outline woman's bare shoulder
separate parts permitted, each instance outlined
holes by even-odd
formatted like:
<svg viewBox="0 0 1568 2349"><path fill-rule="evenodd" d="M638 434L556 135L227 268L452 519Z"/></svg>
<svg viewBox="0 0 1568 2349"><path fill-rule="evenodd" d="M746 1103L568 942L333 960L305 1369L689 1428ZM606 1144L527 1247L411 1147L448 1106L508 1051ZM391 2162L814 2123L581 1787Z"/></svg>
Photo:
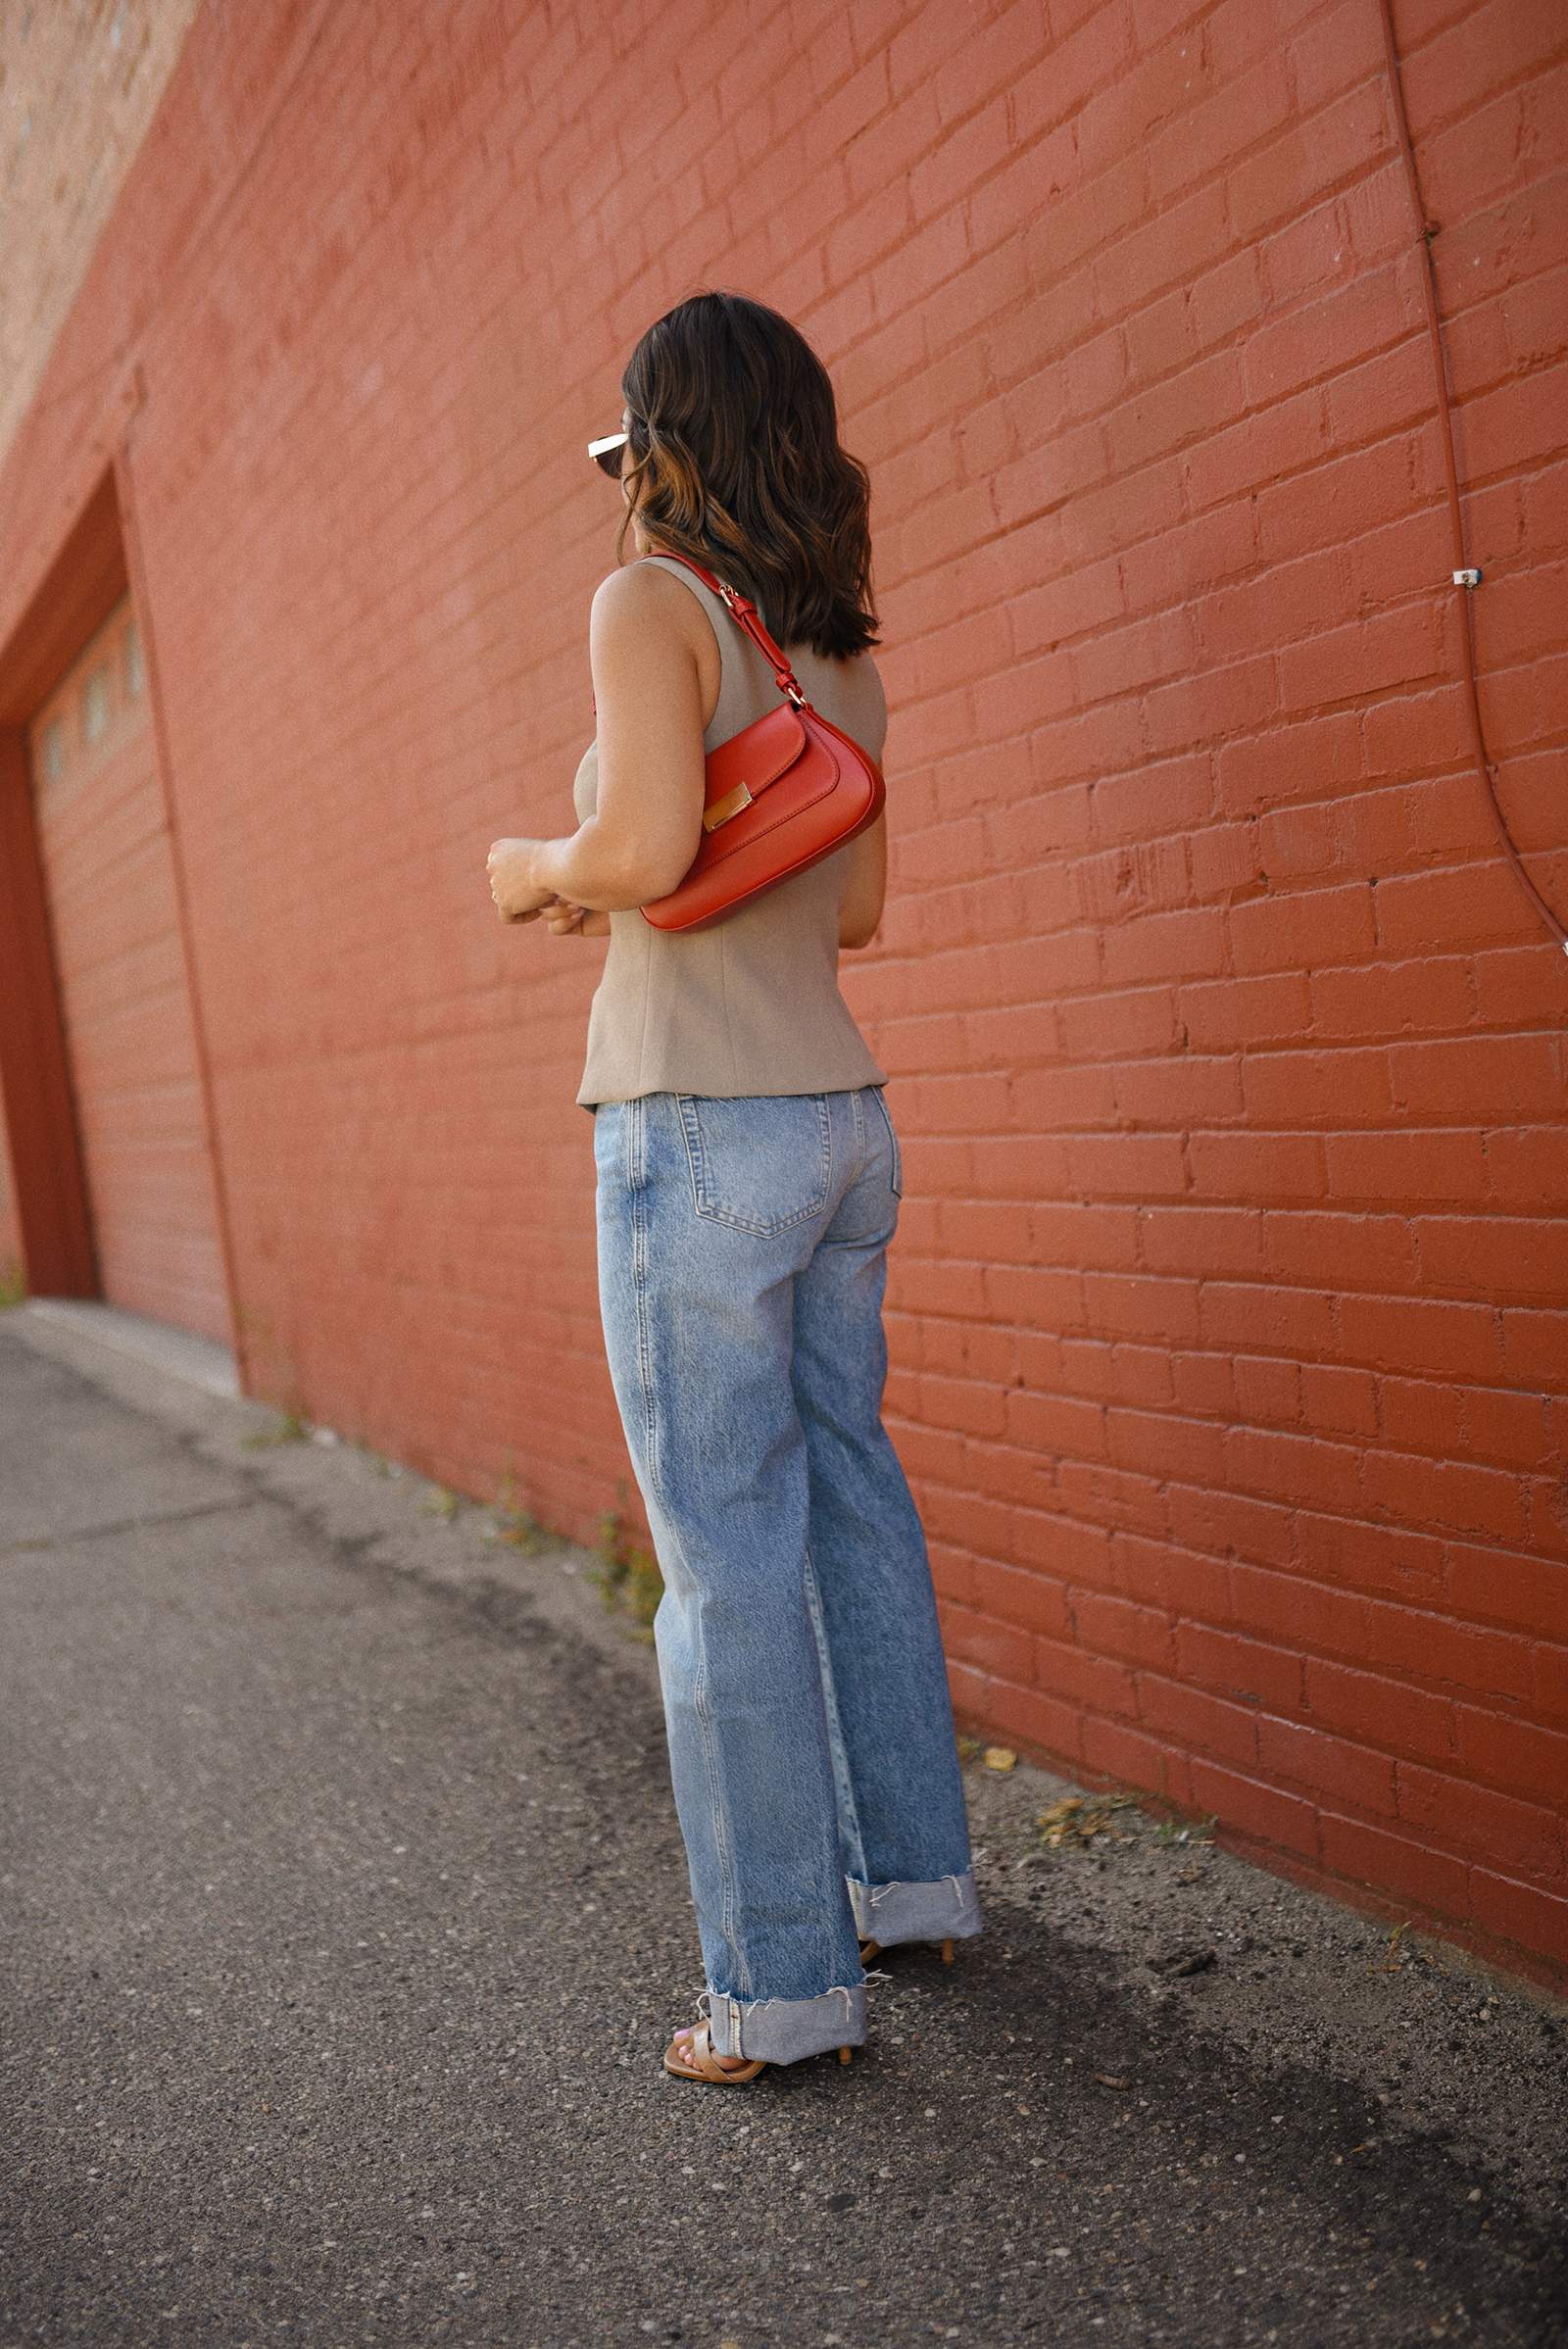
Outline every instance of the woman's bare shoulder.
<svg viewBox="0 0 1568 2349"><path fill-rule="evenodd" d="M694 598L671 573L659 564L642 560L617 567L603 580L593 599L594 620L647 619L657 614L680 625L694 609L699 611Z"/></svg>

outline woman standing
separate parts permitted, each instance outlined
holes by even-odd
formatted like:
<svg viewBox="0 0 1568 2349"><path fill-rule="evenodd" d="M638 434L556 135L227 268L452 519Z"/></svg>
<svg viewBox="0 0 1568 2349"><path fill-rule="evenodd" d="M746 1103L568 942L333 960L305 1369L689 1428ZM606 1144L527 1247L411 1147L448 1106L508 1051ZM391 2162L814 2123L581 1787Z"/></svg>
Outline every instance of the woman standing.
<svg viewBox="0 0 1568 2349"><path fill-rule="evenodd" d="M886 823L704 931L657 931L639 911L682 881L702 840L705 757L782 701L770 665L679 555L752 597L818 711L878 759L887 716L870 646L868 482L840 445L831 383L802 335L777 314L731 294L688 300L649 329L624 371L622 430L590 451L619 481L639 562L612 573L595 595L590 645L599 732L575 778L576 832L567 839L498 841L488 866L502 917L612 941L591 1016L581 1102L594 1111L602 1316L614 1391L666 1588L655 1623L672 1771L709 1986L707 2021L676 2035L664 2061L680 2077L725 2082L866 2037L863 1945L962 1937L980 1930L947 1683L922 1529L879 1411L887 1364L881 1306L900 1188L899 1153L875 1064L837 987L838 951L868 944L882 916Z"/></svg>

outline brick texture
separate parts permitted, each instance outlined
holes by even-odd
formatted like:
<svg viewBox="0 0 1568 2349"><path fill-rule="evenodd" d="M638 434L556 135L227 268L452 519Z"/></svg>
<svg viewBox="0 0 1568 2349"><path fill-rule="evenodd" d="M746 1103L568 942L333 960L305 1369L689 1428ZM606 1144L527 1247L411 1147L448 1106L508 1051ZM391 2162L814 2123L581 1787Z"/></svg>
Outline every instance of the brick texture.
<svg viewBox="0 0 1568 2349"><path fill-rule="evenodd" d="M494 924L481 868L495 833L562 829L590 715L587 599L609 563L613 509L581 445L618 415L618 367L648 319L699 283L735 284L797 316L835 371L849 441L870 466L891 726L892 893L879 942L847 974L906 1141L906 1214L892 1268L890 1418L928 1517L960 1710L1015 1741L1219 1815L1248 1843L1539 1964L1567 1964L1568 1361L1561 1117L1568 971L1500 865L1466 757L1431 367L1373 0L1088 9L1036 0L899 4L401 5L378 12L299 7L202 12L0 480L0 577L37 575L69 522L55 507L129 357L146 382L128 448L175 808L251 1385L481 1494L510 1473L538 1515L582 1532L626 1476L595 1318L589 1122L571 1106L598 950ZM1560 612L1568 532L1568 157L1559 131L1568 26L1523 0L1395 10L1452 359L1485 710L1502 797L1541 887L1568 906Z"/></svg>

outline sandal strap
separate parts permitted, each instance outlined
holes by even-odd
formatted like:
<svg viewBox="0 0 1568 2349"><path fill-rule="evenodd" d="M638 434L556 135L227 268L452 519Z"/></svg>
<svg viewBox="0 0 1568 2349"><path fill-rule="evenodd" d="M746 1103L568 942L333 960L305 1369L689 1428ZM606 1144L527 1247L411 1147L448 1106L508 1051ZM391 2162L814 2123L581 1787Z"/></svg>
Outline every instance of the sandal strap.
<svg viewBox="0 0 1568 2349"><path fill-rule="evenodd" d="M704 2021L695 2028L690 2044L690 2060L692 2069L708 2080L725 2080L728 2076L716 2060L711 2047L710 2022Z"/></svg>
<svg viewBox="0 0 1568 2349"><path fill-rule="evenodd" d="M735 2071L727 2070L716 2058L711 2048L710 2024L705 2020L693 2029L687 2050L676 2055L675 2069L685 2076L697 2078L718 2084L745 2084L764 2068L763 2060L756 2060ZM671 2052L675 2053L680 2044L673 2041Z"/></svg>

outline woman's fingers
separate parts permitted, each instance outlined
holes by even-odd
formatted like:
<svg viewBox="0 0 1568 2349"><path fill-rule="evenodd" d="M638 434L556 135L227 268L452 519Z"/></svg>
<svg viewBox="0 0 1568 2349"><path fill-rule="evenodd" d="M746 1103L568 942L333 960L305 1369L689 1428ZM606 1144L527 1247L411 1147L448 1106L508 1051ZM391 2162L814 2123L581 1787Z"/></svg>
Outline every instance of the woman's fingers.
<svg viewBox="0 0 1568 2349"><path fill-rule="evenodd" d="M503 839L492 844L487 858L487 879L501 919L510 923L531 921L542 916L553 935L608 935L609 916L589 910L533 881L534 854L541 844L524 839Z"/></svg>
<svg viewBox="0 0 1568 2349"><path fill-rule="evenodd" d="M511 921L529 919L556 901L554 890L537 886L532 879L532 856L538 844L527 839L503 839L491 844L486 866L491 893L502 918Z"/></svg>
<svg viewBox="0 0 1568 2349"><path fill-rule="evenodd" d="M584 937L609 936L611 924L608 914L579 906L566 900L558 900L544 910L544 918L551 933L557 936L574 935Z"/></svg>

